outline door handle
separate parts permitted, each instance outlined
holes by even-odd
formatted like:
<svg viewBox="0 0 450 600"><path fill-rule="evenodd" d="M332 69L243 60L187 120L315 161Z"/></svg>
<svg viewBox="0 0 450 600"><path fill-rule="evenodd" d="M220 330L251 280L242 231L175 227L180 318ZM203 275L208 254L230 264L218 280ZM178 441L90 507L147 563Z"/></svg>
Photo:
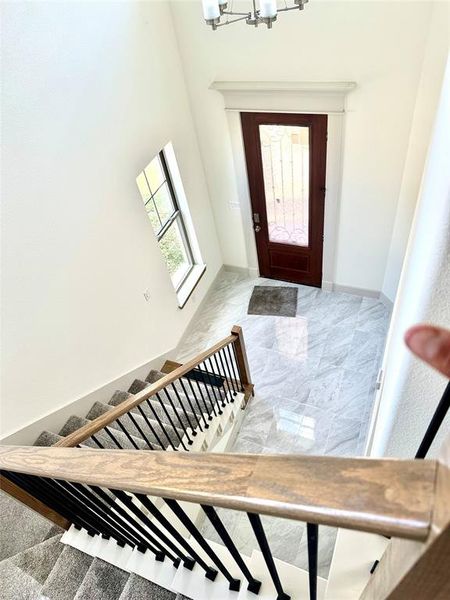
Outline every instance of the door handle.
<svg viewBox="0 0 450 600"><path fill-rule="evenodd" d="M259 225L255 225L254 230L257 234L261 229L261 227Z"/></svg>

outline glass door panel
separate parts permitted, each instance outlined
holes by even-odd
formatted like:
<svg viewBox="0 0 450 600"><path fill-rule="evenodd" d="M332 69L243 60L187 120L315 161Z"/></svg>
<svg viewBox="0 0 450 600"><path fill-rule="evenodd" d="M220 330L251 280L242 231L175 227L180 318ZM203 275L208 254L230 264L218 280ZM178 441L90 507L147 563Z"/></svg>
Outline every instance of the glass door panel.
<svg viewBox="0 0 450 600"><path fill-rule="evenodd" d="M286 244L305 247L309 247L309 156L310 150L309 127L305 126L275 125L259 125L259 131L261 146L261 151L269 241L282 244Z"/></svg>

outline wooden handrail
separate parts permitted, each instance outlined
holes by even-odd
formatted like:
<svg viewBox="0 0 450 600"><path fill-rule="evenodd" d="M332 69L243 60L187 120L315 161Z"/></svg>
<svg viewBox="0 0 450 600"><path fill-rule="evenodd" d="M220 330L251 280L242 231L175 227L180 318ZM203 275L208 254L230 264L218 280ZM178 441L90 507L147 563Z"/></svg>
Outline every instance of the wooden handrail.
<svg viewBox="0 0 450 600"><path fill-rule="evenodd" d="M134 395L79 429L60 440L53 446L58 447L74 447L80 444L88 438L140 404L158 392L171 383L185 375L203 361L211 356L229 344L236 342L238 338L238 334L231 334L203 352L174 370L140 392Z"/></svg>
<svg viewBox="0 0 450 600"><path fill-rule="evenodd" d="M429 535L437 464L430 460L423 461L384 459L365 459L288 455L253 455L143 451L24 447L0 446L0 468L9 471L96 485L138 493L199 503L310 522L423 541Z"/></svg>

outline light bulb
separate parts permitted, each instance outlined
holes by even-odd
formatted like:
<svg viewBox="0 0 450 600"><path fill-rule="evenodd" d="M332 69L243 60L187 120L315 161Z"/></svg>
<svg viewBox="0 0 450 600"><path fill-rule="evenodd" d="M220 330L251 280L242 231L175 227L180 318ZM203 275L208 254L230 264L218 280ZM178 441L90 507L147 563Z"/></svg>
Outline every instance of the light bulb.
<svg viewBox="0 0 450 600"><path fill-rule="evenodd" d="M259 0L259 12L260 10L259 16L263 18L272 18L276 16L277 12L277 4L276 0Z"/></svg>
<svg viewBox="0 0 450 600"><path fill-rule="evenodd" d="M202 0L203 10L203 14L206 21L211 20L218 19L220 16L219 0Z"/></svg>

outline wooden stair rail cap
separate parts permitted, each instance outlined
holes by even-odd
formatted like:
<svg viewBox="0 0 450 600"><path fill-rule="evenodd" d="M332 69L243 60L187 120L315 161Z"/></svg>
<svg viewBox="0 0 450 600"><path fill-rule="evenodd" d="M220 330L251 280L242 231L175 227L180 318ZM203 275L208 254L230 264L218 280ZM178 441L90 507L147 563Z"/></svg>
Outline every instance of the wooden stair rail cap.
<svg viewBox="0 0 450 600"><path fill-rule="evenodd" d="M80 444L88 438L140 404L144 401L160 391L169 384L182 377L197 366L201 362L229 344L235 342L238 337L234 334L225 338L194 358L175 369L145 389L129 398L84 426L55 443L53 447L74 447Z"/></svg>
<svg viewBox="0 0 450 600"><path fill-rule="evenodd" d="M417 540L425 540L429 534L436 472L436 462L429 460L368 459L289 455L268 455L168 452L160 451L75 449L52 447L48 448L4 446L0 448L0 469L119 489L127 491L205 504L310 522Z"/></svg>

